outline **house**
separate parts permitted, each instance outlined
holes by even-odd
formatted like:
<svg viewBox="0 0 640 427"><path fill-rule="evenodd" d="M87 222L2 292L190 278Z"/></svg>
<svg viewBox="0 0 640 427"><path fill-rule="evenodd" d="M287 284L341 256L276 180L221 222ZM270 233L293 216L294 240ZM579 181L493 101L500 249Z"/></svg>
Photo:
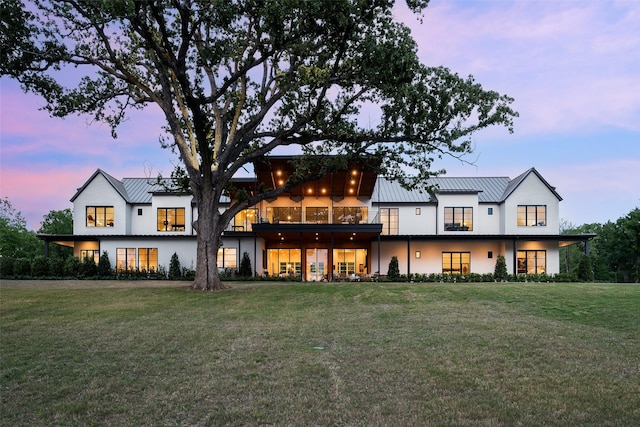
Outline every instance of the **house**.
<svg viewBox="0 0 640 427"><path fill-rule="evenodd" d="M436 189L433 193L415 190L409 191L377 174L375 164L355 163L342 170L335 170L318 180L303 184L277 198L265 200L239 213L224 231L222 246L219 250L218 268L236 270L244 253L248 253L256 275L299 277L307 281L341 279L352 280L386 273L391 257L397 256L401 274L449 273L454 274L493 273L498 254L506 256L508 273L550 274L559 273L559 247L587 240L592 237L559 235L559 204L562 198L534 167L512 179L505 177L436 177L431 180ZM117 179L98 168L73 196L74 232L72 236L40 235L43 240L73 247L75 256L97 258L106 250L115 269L157 270L161 266L168 268L172 254L177 253L182 266L196 268L196 237L192 223L199 213L191 195L169 191L155 179L139 178ZM273 156L267 162L254 164L255 177L239 179L233 185L250 192L265 186L275 187L293 172L290 156ZM227 209L234 201L231 196L220 201L220 209Z"/></svg>

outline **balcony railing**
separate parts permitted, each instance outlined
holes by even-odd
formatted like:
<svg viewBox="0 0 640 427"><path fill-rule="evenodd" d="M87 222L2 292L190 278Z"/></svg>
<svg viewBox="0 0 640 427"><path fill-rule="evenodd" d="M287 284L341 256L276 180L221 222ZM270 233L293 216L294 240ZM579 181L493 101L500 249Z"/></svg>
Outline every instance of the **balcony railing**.
<svg viewBox="0 0 640 427"><path fill-rule="evenodd" d="M348 215L343 217L318 219L318 218L309 219L305 218L301 221L297 221L288 219L274 218L270 219L266 217L259 218L259 223L268 224L315 224L319 225L328 224L379 224L379 213L376 212L376 214L372 219L358 217L353 215ZM225 231L248 232L252 231L252 226L253 222L246 221L235 221L228 225Z"/></svg>

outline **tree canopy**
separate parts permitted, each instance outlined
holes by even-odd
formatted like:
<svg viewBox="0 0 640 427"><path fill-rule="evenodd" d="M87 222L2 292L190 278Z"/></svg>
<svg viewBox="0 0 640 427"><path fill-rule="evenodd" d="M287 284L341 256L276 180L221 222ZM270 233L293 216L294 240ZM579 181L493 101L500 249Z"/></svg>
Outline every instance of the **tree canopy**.
<svg viewBox="0 0 640 427"><path fill-rule="evenodd" d="M265 158L277 147L292 147L307 155L331 154L327 163L371 155L383 159L379 172L409 187L424 186L428 177L433 175L432 162L441 155L461 156L471 151L470 137L475 131L493 125L503 125L511 131L516 112L511 108L512 98L483 88L471 77L463 78L445 68L422 65L417 56L417 47L407 27L393 19L394 0L176 0L32 1L27 9L19 0L6 0L2 6L2 46L0 72L19 80L25 90L42 95L51 115L88 114L111 125L113 136L129 110L152 105L161 110L167 122L162 144L178 153L182 163L175 175L185 177L197 203L198 260L195 286L207 289L221 287L215 260L222 230L238 211L327 172L334 164L313 168L305 167L305 158L297 165L301 171L281 187L243 198L222 213L216 206L233 176L246 165ZM411 10L422 14L429 0L406 0ZM80 79L61 78L60 70L70 66L82 74ZM364 109L376 118L363 126L359 114Z"/></svg>
<svg viewBox="0 0 640 427"><path fill-rule="evenodd" d="M561 234L597 234L590 246L589 255L594 280L614 282L638 282L640 278L640 208L635 208L626 215L617 219L615 222L609 221L603 224L595 223L576 226L569 224L563 224ZM560 259L560 270L566 273L579 273L583 259L584 248L582 244L562 248Z"/></svg>

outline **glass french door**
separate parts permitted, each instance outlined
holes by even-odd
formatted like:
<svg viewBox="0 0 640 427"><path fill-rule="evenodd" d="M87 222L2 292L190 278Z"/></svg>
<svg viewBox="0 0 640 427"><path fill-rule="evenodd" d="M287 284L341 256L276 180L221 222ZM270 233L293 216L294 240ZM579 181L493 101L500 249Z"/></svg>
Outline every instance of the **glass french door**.
<svg viewBox="0 0 640 427"><path fill-rule="evenodd" d="M326 279L327 275L328 253L328 249L306 249L306 281L321 281Z"/></svg>

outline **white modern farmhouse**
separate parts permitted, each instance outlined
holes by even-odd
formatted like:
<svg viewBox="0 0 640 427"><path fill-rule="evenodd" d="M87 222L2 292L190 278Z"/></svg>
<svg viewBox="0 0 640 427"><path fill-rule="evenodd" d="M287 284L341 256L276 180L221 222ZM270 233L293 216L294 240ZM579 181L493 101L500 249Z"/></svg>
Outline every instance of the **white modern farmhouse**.
<svg viewBox="0 0 640 427"><path fill-rule="evenodd" d="M497 255L505 255L509 273L553 274L559 271L559 250L561 246L588 240L583 236L559 235L559 203L562 199L555 189L533 168L512 179L505 177L466 178L446 177L433 178L435 193L405 190L400 185L386 180L365 164L353 164L347 169L334 171L321 179L301 185L285 195L264 201L238 214L224 233L218 259L218 268L237 269L244 252L248 253L256 275L299 277L303 280L314 281L385 275L392 256L398 257L401 274L450 273L454 274L493 273ZM198 214L192 196L168 191L154 179L140 178L117 179L99 169L73 195L74 236L40 235L44 241L73 246L76 257L97 257L106 250L115 269L157 270L160 265L168 268L172 254L177 253L182 266L195 268L196 252L195 232L191 224ZM261 186L276 186L292 173L291 156L277 156L264 163L254 165L255 177L238 179L234 185L247 191L256 191ZM235 202L231 194L229 199L221 200L220 210Z"/></svg>

